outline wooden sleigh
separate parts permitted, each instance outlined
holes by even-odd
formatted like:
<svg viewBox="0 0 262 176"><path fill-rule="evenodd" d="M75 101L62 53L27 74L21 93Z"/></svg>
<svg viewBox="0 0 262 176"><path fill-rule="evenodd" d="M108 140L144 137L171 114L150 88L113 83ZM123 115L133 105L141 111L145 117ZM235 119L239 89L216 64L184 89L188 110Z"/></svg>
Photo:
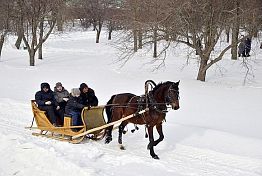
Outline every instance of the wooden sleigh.
<svg viewBox="0 0 262 176"><path fill-rule="evenodd" d="M149 109L147 108L145 109L133 114L131 114L119 120L106 124L104 118L103 113L105 106L98 106L90 108L85 108L82 110L81 117L83 124L82 126L72 126L72 122L71 117L64 116L64 127L56 127L51 124L45 113L45 111L41 111L37 106L35 100L31 100L32 109L34 117L37 127L27 127L25 128L40 130L38 133L33 132L32 134L36 136L41 136L45 137L59 140L63 141L67 141L71 143L80 143L84 138L88 136L90 138L94 140L98 140L103 138L106 128L121 123L121 122L138 115L145 113Z"/></svg>
<svg viewBox="0 0 262 176"><path fill-rule="evenodd" d="M59 140L63 141L67 141L71 143L80 143L87 135L82 135L80 134L82 134L89 130L99 127L104 126L106 123L103 116L104 106L102 106L92 107L91 109L85 108L82 110L81 117L83 124L82 126L72 126L72 121L71 117L65 116L64 119L64 125L61 127L56 127L52 125L46 115L45 111L41 111L37 106L36 102L33 100L31 100L32 109L36 126L37 127L27 127L27 128L36 130L40 130L38 133L36 132L31 133L36 136L41 136L45 137ZM91 133L88 134L89 139L90 138L97 140L102 138L104 134L104 128L102 129L96 130ZM76 137L78 138L73 138L73 136L80 135L82 136Z"/></svg>

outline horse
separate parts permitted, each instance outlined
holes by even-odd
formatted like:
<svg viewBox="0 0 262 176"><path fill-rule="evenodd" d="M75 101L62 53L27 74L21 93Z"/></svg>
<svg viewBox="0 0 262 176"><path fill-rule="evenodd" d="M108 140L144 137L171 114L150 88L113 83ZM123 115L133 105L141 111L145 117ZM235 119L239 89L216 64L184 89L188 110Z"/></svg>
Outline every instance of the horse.
<svg viewBox="0 0 262 176"><path fill-rule="evenodd" d="M113 95L107 103L106 108L106 112L108 120L107 124L108 123L116 121L131 114L135 114L135 116L120 123L119 130L118 142L120 145L120 149L125 149L122 143L122 135L125 131L123 130L128 123L132 123L136 125L145 125L146 129L146 138L149 134L149 143L146 148L151 151L150 152L151 157L155 159L159 159L158 155L156 155L154 151L154 147L165 138L162 129L162 124L166 117L167 109L171 107L173 110L177 110L180 108L179 103L179 82L181 81L175 82L168 81L162 83L162 82L157 85L154 81L148 79L145 83L145 95L140 96L130 93L125 93ZM106 129L105 136L105 143L107 144L112 141L112 132L113 126L111 126ZM155 126L159 135L159 139L155 140L154 141L153 130ZM140 111L146 109L147 107L147 111L142 114L137 113ZM151 90L147 91L149 86L151 86Z"/></svg>

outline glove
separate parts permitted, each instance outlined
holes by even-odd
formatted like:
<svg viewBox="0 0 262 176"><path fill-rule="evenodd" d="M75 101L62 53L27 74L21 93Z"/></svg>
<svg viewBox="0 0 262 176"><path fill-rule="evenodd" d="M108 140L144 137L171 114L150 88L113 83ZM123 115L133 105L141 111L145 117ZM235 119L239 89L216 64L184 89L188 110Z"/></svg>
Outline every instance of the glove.
<svg viewBox="0 0 262 176"><path fill-rule="evenodd" d="M57 105L56 110L59 110L60 108L60 106L58 106Z"/></svg>
<svg viewBox="0 0 262 176"><path fill-rule="evenodd" d="M45 101L45 105L51 105L51 101L47 101L46 103Z"/></svg>
<svg viewBox="0 0 262 176"><path fill-rule="evenodd" d="M91 106L85 106L89 111L91 108Z"/></svg>
<svg viewBox="0 0 262 176"><path fill-rule="evenodd" d="M69 99L70 98L63 98L63 100L67 102Z"/></svg>

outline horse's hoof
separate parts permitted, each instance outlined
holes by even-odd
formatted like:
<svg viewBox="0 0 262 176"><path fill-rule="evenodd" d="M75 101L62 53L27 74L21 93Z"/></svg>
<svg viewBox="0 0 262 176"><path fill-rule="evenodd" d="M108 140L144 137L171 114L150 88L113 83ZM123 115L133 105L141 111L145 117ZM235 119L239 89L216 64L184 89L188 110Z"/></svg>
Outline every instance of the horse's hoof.
<svg viewBox="0 0 262 176"><path fill-rule="evenodd" d="M122 145L120 145L120 149L122 150L126 150L126 148Z"/></svg>
<svg viewBox="0 0 262 176"><path fill-rule="evenodd" d="M153 146L150 142L147 147L148 150L150 150Z"/></svg>
<svg viewBox="0 0 262 176"><path fill-rule="evenodd" d="M151 157L154 159L161 159L156 155L155 155Z"/></svg>
<svg viewBox="0 0 262 176"><path fill-rule="evenodd" d="M112 140L112 136L111 138L110 136L105 139L105 144L107 144L111 142Z"/></svg>

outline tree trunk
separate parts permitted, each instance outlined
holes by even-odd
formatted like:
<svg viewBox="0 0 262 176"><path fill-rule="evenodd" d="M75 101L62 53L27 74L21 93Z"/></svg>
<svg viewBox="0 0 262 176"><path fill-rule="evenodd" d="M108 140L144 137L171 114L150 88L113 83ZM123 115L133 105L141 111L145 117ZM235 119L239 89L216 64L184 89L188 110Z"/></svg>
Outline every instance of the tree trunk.
<svg viewBox="0 0 262 176"><path fill-rule="evenodd" d="M137 31L135 28L133 31L134 47L134 52L137 52L138 50L138 38Z"/></svg>
<svg viewBox="0 0 262 176"><path fill-rule="evenodd" d="M35 51L32 47L29 52L30 62L30 66L35 66Z"/></svg>
<svg viewBox="0 0 262 176"><path fill-rule="evenodd" d="M44 23L44 19L41 20L43 21L41 21L39 26L40 30L39 39L39 43L40 45L38 51L38 59L43 59L42 49L43 45L43 38L44 28L43 30Z"/></svg>
<svg viewBox="0 0 262 176"><path fill-rule="evenodd" d="M142 33L141 28L138 32L138 48L141 49L142 49L142 44L143 46L142 41Z"/></svg>
<svg viewBox="0 0 262 176"><path fill-rule="evenodd" d="M19 18L18 31L17 30L18 37L15 43L16 48L19 49L21 45L23 38L24 29L23 28L23 18L21 17Z"/></svg>
<svg viewBox="0 0 262 176"><path fill-rule="evenodd" d="M204 81L205 81L206 77L206 73L207 69L206 68L208 59L205 59L201 58L199 69L198 73L197 80Z"/></svg>
<svg viewBox="0 0 262 176"><path fill-rule="evenodd" d="M112 37L113 28L110 23L109 29L108 27L109 31L108 40L111 40L112 38Z"/></svg>
<svg viewBox="0 0 262 176"><path fill-rule="evenodd" d="M94 32L97 28L97 22L94 21L93 24L93 30Z"/></svg>
<svg viewBox="0 0 262 176"><path fill-rule="evenodd" d="M238 0L235 1L236 11L236 19L234 23L233 22L232 35L232 42L231 55L231 59L233 60L237 60L238 52L237 53L238 49L238 43L239 27L239 7L240 5Z"/></svg>
<svg viewBox="0 0 262 176"><path fill-rule="evenodd" d="M21 32L18 32L18 36L16 41L15 44L16 48L19 49L21 45L22 41L22 36L23 34L19 33Z"/></svg>
<svg viewBox="0 0 262 176"><path fill-rule="evenodd" d="M157 58L157 30L155 27L154 32L153 36L154 34L153 39L153 57L156 58Z"/></svg>
<svg viewBox="0 0 262 176"><path fill-rule="evenodd" d="M232 33L232 42L231 55L231 59L233 60L237 60L238 48L238 34L239 32L237 27L235 26L233 26Z"/></svg>
<svg viewBox="0 0 262 176"><path fill-rule="evenodd" d="M101 31L99 30L97 30L96 39L96 43L99 43L100 37L100 35Z"/></svg>
<svg viewBox="0 0 262 176"><path fill-rule="evenodd" d="M226 42L229 43L230 35L230 28L228 27L226 27Z"/></svg>
<svg viewBox="0 0 262 176"><path fill-rule="evenodd" d="M96 27L97 32L96 39L96 43L99 43L101 31L102 29L102 24L103 23L99 22L98 26L98 30Z"/></svg>
<svg viewBox="0 0 262 176"><path fill-rule="evenodd" d="M1 59L2 49L4 42L4 35L1 35L0 40L0 57Z"/></svg>
<svg viewBox="0 0 262 176"><path fill-rule="evenodd" d="M109 31L108 40L110 40L112 39L112 30Z"/></svg>
<svg viewBox="0 0 262 176"><path fill-rule="evenodd" d="M61 10L59 10L57 16L57 30L61 32L63 31L63 19Z"/></svg>

